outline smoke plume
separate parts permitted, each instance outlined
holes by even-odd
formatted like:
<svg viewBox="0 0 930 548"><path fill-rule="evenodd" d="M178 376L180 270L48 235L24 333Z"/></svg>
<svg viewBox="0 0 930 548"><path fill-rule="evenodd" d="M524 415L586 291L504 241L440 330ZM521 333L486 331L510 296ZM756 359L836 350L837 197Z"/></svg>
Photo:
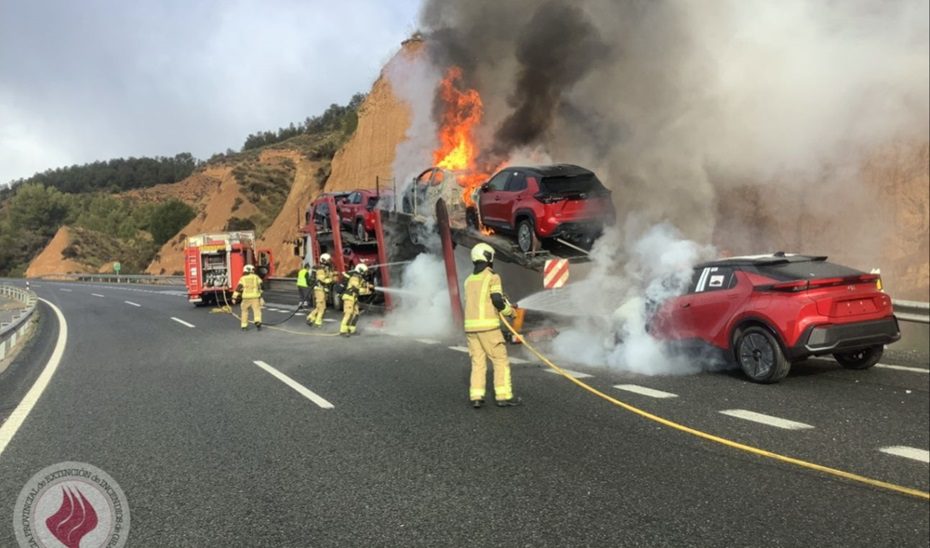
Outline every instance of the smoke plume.
<svg viewBox="0 0 930 548"><path fill-rule="evenodd" d="M461 66L467 82L479 90L486 108L479 138L485 157L505 157L518 148L537 150L557 161L576 163L594 169L613 191L621 219L634 212L649 223L671 222L689 239L716 245L734 253L788 250L839 255L836 259L864 268L880 265L895 229L888 197L866 172L866 166L891 145L927 142L930 94L928 4L921 0L828 2L747 0L696 2L600 0L426 1L421 18L432 62L438 67ZM923 250L928 244L924 233L899 235Z"/></svg>

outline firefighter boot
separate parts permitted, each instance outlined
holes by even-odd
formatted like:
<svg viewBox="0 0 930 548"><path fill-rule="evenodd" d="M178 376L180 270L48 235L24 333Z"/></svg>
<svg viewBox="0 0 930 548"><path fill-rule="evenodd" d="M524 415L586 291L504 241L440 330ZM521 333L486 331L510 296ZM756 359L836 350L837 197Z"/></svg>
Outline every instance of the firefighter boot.
<svg viewBox="0 0 930 548"><path fill-rule="evenodd" d="M506 400L497 400L495 404L499 407L514 407L522 405L522 399L518 397L513 397Z"/></svg>
<svg viewBox="0 0 930 548"><path fill-rule="evenodd" d="M258 322L255 322L256 328L259 332L262 328L262 324L259 320Z"/></svg>
<svg viewBox="0 0 930 548"><path fill-rule="evenodd" d="M472 408L477 409L481 408L484 404L484 400L482 399L477 399L475 400L471 400L471 402Z"/></svg>

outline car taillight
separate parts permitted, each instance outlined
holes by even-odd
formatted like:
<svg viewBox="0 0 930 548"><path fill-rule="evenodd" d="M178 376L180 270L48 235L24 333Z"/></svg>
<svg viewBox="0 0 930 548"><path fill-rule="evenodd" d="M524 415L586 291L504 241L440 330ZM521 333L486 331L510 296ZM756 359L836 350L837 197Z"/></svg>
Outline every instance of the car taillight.
<svg viewBox="0 0 930 548"><path fill-rule="evenodd" d="M538 193L534 195L534 198L543 203L555 203L566 199L562 196L543 193Z"/></svg>
<svg viewBox="0 0 930 548"><path fill-rule="evenodd" d="M836 278L824 278L812 280L808 282L810 288L828 287L831 286L842 285L847 282L842 278L834 277Z"/></svg>
<svg viewBox="0 0 930 548"><path fill-rule="evenodd" d="M790 293L803 291L808 288L808 282L804 280L799 281L785 282L776 284L755 286L755 290L762 291L787 292Z"/></svg>
<svg viewBox="0 0 930 548"><path fill-rule="evenodd" d="M883 291L883 285L881 277L879 274L864 274L857 277L857 283L870 283L874 282L877 290Z"/></svg>

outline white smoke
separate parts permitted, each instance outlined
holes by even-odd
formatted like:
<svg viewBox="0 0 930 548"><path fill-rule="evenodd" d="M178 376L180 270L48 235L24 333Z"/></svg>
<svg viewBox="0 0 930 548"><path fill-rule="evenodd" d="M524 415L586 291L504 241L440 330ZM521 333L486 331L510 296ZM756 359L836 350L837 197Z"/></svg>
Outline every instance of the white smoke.
<svg viewBox="0 0 930 548"><path fill-rule="evenodd" d="M607 234L593 250L594 268L587 278L566 288L560 312L578 314L572 328L562 331L553 342L553 349L557 357L592 366L604 366L647 375L693 373L705 367L701 359L676 355L646 331L652 312L664 301L685 292L691 279L694 265L715 255L713 248L683 239L678 231L668 223L651 226L644 231L635 231L636 220L625 223L624 230L614 229ZM523 307L535 308L535 301L545 301L532 296L520 302Z"/></svg>
<svg viewBox="0 0 930 548"><path fill-rule="evenodd" d="M385 72L395 95L407 104L410 109L410 124L406 132L405 139L396 148L392 171L396 181L398 192L403 192L415 176L432 165L432 152L436 144L437 126L433 119L431 110L436 89L441 77L439 70L425 55L414 52L404 52L394 58L386 68Z"/></svg>
<svg viewBox="0 0 930 548"><path fill-rule="evenodd" d="M417 256L403 271L400 290L392 295L396 307L385 318L385 329L392 334L414 337L440 337L451 334L454 328L451 311L450 299L446 281L445 268L442 259L435 255L423 253Z"/></svg>

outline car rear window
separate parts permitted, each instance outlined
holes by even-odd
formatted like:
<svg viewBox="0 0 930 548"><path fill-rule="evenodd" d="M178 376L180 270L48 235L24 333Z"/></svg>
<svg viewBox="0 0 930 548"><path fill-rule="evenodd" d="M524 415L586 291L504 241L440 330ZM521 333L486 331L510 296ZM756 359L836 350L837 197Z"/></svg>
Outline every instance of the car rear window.
<svg viewBox="0 0 930 548"><path fill-rule="evenodd" d="M550 194L595 194L608 192L607 190L599 180L593 173L587 173L574 176L555 176L543 177L540 184L543 191Z"/></svg>
<svg viewBox="0 0 930 548"><path fill-rule="evenodd" d="M824 261L798 261L768 265L761 265L757 267L759 273L777 280L783 281L853 276L863 274L861 271L837 264Z"/></svg>

